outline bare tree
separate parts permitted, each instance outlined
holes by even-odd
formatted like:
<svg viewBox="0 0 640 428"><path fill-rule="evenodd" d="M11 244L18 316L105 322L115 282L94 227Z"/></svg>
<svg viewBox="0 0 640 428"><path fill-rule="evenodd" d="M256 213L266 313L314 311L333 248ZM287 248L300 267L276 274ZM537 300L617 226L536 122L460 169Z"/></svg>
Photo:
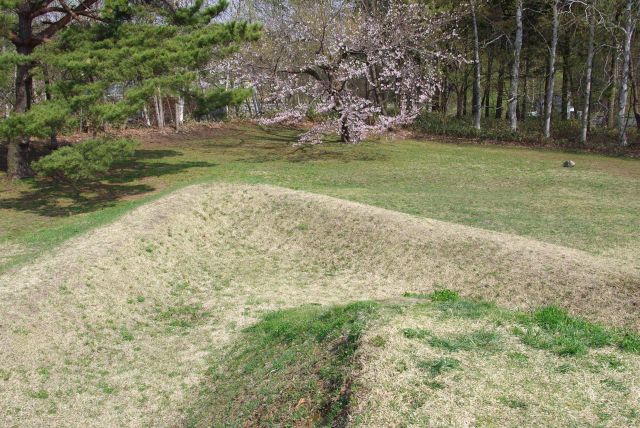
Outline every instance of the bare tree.
<svg viewBox="0 0 640 428"><path fill-rule="evenodd" d="M640 0L627 0L625 11L625 24L623 29L624 33L622 56L622 71L620 85L618 121L618 140L620 145L624 146L628 146L627 125L627 115L629 70L631 58L631 42L635 26L636 15L640 4Z"/></svg>
<svg viewBox="0 0 640 428"><path fill-rule="evenodd" d="M481 111L480 86L481 72L480 51L478 29L477 21L476 6L473 1L471 4L471 10L473 27L474 41L474 70L473 101L474 126L476 130L481 130Z"/></svg>
<svg viewBox="0 0 640 428"><path fill-rule="evenodd" d="M509 104L509 113L511 129L513 131L517 131L517 123L518 85L520 70L520 56L522 48L523 30L522 16L523 14L523 0L516 0L516 29L514 45L514 57L511 76L511 80Z"/></svg>
<svg viewBox="0 0 640 428"><path fill-rule="evenodd" d="M545 98L545 109L544 132L545 138L549 138L551 133L551 119L553 104L553 96L555 80L555 70L556 54L558 39L559 17L559 12L560 0L553 0L552 11L553 18L552 23L552 37L549 52L548 69L547 84Z"/></svg>
<svg viewBox="0 0 640 428"><path fill-rule="evenodd" d="M589 32L588 49L586 65L585 90L585 105L583 113L580 140L583 144L587 142L587 134L589 129L592 83L593 64L594 56L594 45L596 21L595 12L589 8L587 8L587 17L589 21Z"/></svg>

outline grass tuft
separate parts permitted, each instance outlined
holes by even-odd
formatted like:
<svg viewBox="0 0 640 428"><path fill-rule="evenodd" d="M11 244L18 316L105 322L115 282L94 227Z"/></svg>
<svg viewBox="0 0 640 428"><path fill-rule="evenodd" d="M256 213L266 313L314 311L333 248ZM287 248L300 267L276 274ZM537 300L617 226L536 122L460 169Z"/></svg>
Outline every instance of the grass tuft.
<svg viewBox="0 0 640 428"><path fill-rule="evenodd" d="M404 336L409 339L423 339L431 336L432 333L428 330L424 329L419 329L407 328L402 330Z"/></svg>
<svg viewBox="0 0 640 428"><path fill-rule="evenodd" d="M460 361L456 359L444 357L433 360L426 360L418 362L417 366L422 369L427 370L434 376L438 375L445 371L455 369L460 367Z"/></svg>
<svg viewBox="0 0 640 428"><path fill-rule="evenodd" d="M428 342L431 346L437 347L452 352L477 350L490 351L496 351L501 349L501 337L497 332L482 329L471 333L456 334L449 337L442 337L432 336Z"/></svg>
<svg viewBox="0 0 640 428"><path fill-rule="evenodd" d="M481 301L477 301L465 299L461 299L455 300L436 301L433 307L441 312L443 316L448 317L463 318L476 319L489 316L499 316L497 307L493 303Z"/></svg>
<svg viewBox="0 0 640 428"><path fill-rule="evenodd" d="M618 343L618 345L622 350L635 353L640 353L640 337L636 334L629 332L625 332L622 337Z"/></svg>
<svg viewBox="0 0 640 428"><path fill-rule="evenodd" d="M525 401L515 398L504 396L500 397L500 402L501 402L508 407L515 409L525 410L530 406Z"/></svg>
<svg viewBox="0 0 640 428"><path fill-rule="evenodd" d="M28 395L32 398L37 399L46 399L49 397L49 393L45 390L41 390L43 389L36 391L29 391Z"/></svg>
<svg viewBox="0 0 640 428"><path fill-rule="evenodd" d="M430 300L436 302L454 302L460 300L460 296L457 292L446 289L441 290L437 290L430 294Z"/></svg>

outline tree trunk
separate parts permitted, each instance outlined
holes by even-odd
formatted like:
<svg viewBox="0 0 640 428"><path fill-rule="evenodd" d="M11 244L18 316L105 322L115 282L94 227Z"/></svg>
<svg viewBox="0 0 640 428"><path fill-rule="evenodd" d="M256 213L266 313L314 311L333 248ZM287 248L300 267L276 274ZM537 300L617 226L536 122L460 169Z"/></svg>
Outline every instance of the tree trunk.
<svg viewBox="0 0 640 428"><path fill-rule="evenodd" d="M463 87L463 116L467 116L468 112L468 86L469 88L468 81L468 73L465 73L465 75Z"/></svg>
<svg viewBox="0 0 640 428"><path fill-rule="evenodd" d="M145 125L145 126L150 127L151 127L151 121L149 115L147 104L146 101L143 105L143 117Z"/></svg>
<svg viewBox="0 0 640 428"><path fill-rule="evenodd" d="M622 62L622 69L620 87L618 121L618 140L620 145L624 146L628 146L627 125L627 119L628 85L629 63L631 59L631 41L635 25L633 14L634 13L633 6L638 2L635 0L628 0L625 12L625 31L623 43Z"/></svg>
<svg viewBox="0 0 640 428"><path fill-rule="evenodd" d="M489 50L488 54L487 75L487 79L486 84L484 89L484 93L483 97L485 110L485 118L488 118L490 113L490 106L491 88L493 61L493 51Z"/></svg>
<svg viewBox="0 0 640 428"><path fill-rule="evenodd" d="M465 97L464 92L467 92L464 90L464 86L461 82L456 88L456 103L457 101L456 110L456 117L461 118L463 117L464 113L464 107Z"/></svg>
<svg viewBox="0 0 640 428"><path fill-rule="evenodd" d="M571 72L570 66L571 48L571 40L567 40L563 42L562 51L562 57L563 61L562 66L562 86L561 90L562 94L561 109L561 118L564 120L570 120L569 103L569 84Z"/></svg>
<svg viewBox="0 0 640 428"><path fill-rule="evenodd" d="M177 99L175 106L175 127L177 131L183 124L184 122L184 99L181 95Z"/></svg>
<svg viewBox="0 0 640 428"><path fill-rule="evenodd" d="M451 86L449 83L447 78L445 76L445 80L443 86L443 90L441 94L442 96L441 108L444 115L446 116L448 113L449 102L450 100Z"/></svg>
<svg viewBox="0 0 640 428"><path fill-rule="evenodd" d="M497 92L496 104L495 115L495 119L499 119L502 117L503 109L504 87L505 66L504 62L501 62L498 73Z"/></svg>
<svg viewBox="0 0 640 428"><path fill-rule="evenodd" d="M585 84L585 105L582 120L582 126L580 138L580 142L584 144L587 142L587 134L589 129L592 79L594 52L595 24L595 20L594 11L591 11L589 15L589 34L587 58Z"/></svg>
<svg viewBox="0 0 640 428"><path fill-rule="evenodd" d="M369 68L373 82L372 89L377 107L379 107L382 115L386 115L386 108L381 98L379 91L379 83L376 71L374 66L369 66Z"/></svg>
<svg viewBox="0 0 640 428"><path fill-rule="evenodd" d="M559 0L554 0L552 11L553 15L552 34L551 44L549 54L548 69L547 84L545 100L545 116L543 133L546 139L551 137L551 119L553 107L553 98L555 79L555 68L556 52L558 39L559 17Z"/></svg>
<svg viewBox="0 0 640 428"><path fill-rule="evenodd" d="M349 143L351 142L351 138L349 129L348 124L348 119L346 115L343 115L341 121L340 132L341 142L345 143Z"/></svg>
<svg viewBox="0 0 640 428"><path fill-rule="evenodd" d="M10 141L8 145L7 160L7 173L9 177L16 179L29 177L33 175L33 171L28 163L29 155L29 146L28 142L20 141Z"/></svg>
<svg viewBox="0 0 640 428"><path fill-rule="evenodd" d="M261 110L257 95L257 91L254 91L252 96L254 107L254 111L255 111L257 116L260 116L261 114Z"/></svg>
<svg viewBox="0 0 640 428"><path fill-rule="evenodd" d="M522 47L523 31L522 17L523 11L523 0L516 0L516 30L514 46L514 59L512 68L511 79L509 105L509 114L511 130L515 132L517 128L518 121L517 116L518 92L518 85L520 70L520 56Z"/></svg>
<svg viewBox="0 0 640 428"><path fill-rule="evenodd" d="M156 118L157 126L161 131L164 127L164 107L159 87L156 90L156 95L154 95L154 101Z"/></svg>
<svg viewBox="0 0 640 428"><path fill-rule="evenodd" d="M52 96L50 90L50 80L47 66L43 65L42 67L44 83L45 99L48 101L52 100ZM59 145L58 144L56 132L52 130L50 137L48 148L52 151L57 149Z"/></svg>
<svg viewBox="0 0 640 428"><path fill-rule="evenodd" d="M525 62L525 72L523 76L523 94L521 106L520 115L521 120L525 120L527 116L528 108L528 91L529 87L528 83L528 77L530 73L530 61L528 57Z"/></svg>
<svg viewBox="0 0 640 428"><path fill-rule="evenodd" d="M611 81L610 83L611 87L611 91L609 95L608 106L608 126L613 129L616 125L616 104L618 81L618 49L616 46L612 51L611 69L610 74Z"/></svg>
<svg viewBox="0 0 640 428"><path fill-rule="evenodd" d="M474 117L474 125L475 129L480 130L481 128L481 116L480 93L481 89L480 86L481 72L480 53L478 29L476 13L475 9L475 5L472 1L471 5L474 37L474 73L475 71L473 86L473 92L472 101L473 105L472 110Z"/></svg>
<svg viewBox="0 0 640 428"><path fill-rule="evenodd" d="M29 164L29 150L30 142L28 136L17 140L8 142L7 171L8 176L14 179L26 178L35 175ZM16 101L14 107L15 113L23 113L30 109L32 103L33 93L33 82L31 72L33 64L30 62L20 64L16 67L15 82L15 89ZM26 41L32 39L32 19L30 11L18 11L18 35L17 39L21 41ZM18 43L16 45L16 50L18 54L27 56L33 52L33 47L26 43Z"/></svg>
<svg viewBox="0 0 640 428"><path fill-rule="evenodd" d="M631 57L629 67L629 76L631 88L631 95L632 93L631 102L632 109L636 122L636 126L640 131L640 113L638 110L638 99L637 88L638 86L636 82L636 76L633 57L632 59Z"/></svg>

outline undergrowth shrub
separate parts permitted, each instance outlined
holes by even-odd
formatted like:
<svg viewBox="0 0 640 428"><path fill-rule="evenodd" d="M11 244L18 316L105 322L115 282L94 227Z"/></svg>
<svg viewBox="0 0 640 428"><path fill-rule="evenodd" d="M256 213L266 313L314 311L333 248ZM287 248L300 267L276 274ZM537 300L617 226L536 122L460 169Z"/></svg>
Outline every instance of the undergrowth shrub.
<svg viewBox="0 0 640 428"><path fill-rule="evenodd" d="M63 147L33 163L32 166L38 175L74 185L85 182L94 182L100 179L114 167L121 163L130 159L134 156L137 143L129 139L107 139L103 138L90 140L77 144Z"/></svg>
<svg viewBox="0 0 640 428"><path fill-rule="evenodd" d="M583 146L579 141L581 123L577 120L562 120L554 119L552 126L552 138L546 139L543 134L543 123L541 118L529 117L524 120L519 120L517 133L511 130L509 120L482 117L481 130L476 130L473 125L473 119L470 115L462 117L450 116L435 112L424 112L417 117L414 125L416 130L427 134L466 138L533 144L537 144L541 142L557 144L563 146ZM617 145L617 134L615 128L594 127L590 130L588 146L604 146ZM629 132L629 138L632 145L640 142L640 132L630 127Z"/></svg>

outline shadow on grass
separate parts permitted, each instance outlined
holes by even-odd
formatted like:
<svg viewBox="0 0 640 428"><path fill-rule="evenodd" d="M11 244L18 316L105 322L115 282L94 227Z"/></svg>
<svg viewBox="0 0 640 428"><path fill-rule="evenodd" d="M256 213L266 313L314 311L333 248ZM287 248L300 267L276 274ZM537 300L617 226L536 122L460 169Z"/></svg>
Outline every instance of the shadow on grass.
<svg viewBox="0 0 640 428"><path fill-rule="evenodd" d="M86 183L74 186L49 180L35 180L31 189L23 191L17 196L0 199L0 209L5 209L28 212L49 217L67 216L95 211L116 205L120 200L149 193L157 189L147 184L136 184L135 182L146 177L157 177L179 173L183 171L195 168L209 168L217 165L212 163L201 161L187 161L171 163L167 162L144 162L148 160L155 160L167 157L175 157L183 155L175 150L137 150L133 161L120 164L99 182Z"/></svg>
<svg viewBox="0 0 640 428"><path fill-rule="evenodd" d="M361 150L357 146L342 143L337 136L325 136L322 145L308 145L296 146L295 144L298 140L298 135L304 133L305 129L279 128L266 128L257 133L247 132L224 141L215 141L207 142L206 147L246 149L236 161L250 163L287 162L292 163L302 163L320 161L337 161L341 162L364 161L385 160L385 156L378 153L372 153L368 150Z"/></svg>
<svg viewBox="0 0 640 428"><path fill-rule="evenodd" d="M320 147L314 146L291 147L286 151L261 153L240 159L242 162L253 163L263 163L277 161L282 161L292 163L302 163L322 161L334 161L347 163L357 161L380 161L388 158L384 154L361 150L356 147L337 142L329 142Z"/></svg>

